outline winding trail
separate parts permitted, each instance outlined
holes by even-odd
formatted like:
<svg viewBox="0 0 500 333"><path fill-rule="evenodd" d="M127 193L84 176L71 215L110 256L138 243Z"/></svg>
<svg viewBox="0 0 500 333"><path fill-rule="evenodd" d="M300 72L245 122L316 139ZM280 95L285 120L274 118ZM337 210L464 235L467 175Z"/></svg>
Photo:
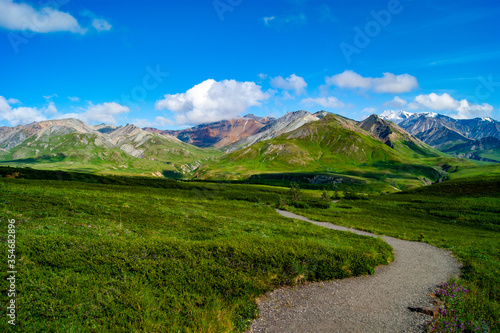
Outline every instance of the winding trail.
<svg viewBox="0 0 500 333"><path fill-rule="evenodd" d="M340 332L344 333L359 332L422 332L432 317L424 314L410 311L407 307L429 307L431 299L429 293L433 292L440 282L459 276L461 265L448 251L423 243L406 241L386 236L375 235L370 233L322 222L317 222L289 212L277 210L282 216L303 220L326 228L352 232L364 236L380 237L393 247L395 259L393 263L376 267L374 275L307 284L297 288L282 288L269 293L258 300L261 317L253 322L249 332L284 332L289 333L322 332Z"/></svg>

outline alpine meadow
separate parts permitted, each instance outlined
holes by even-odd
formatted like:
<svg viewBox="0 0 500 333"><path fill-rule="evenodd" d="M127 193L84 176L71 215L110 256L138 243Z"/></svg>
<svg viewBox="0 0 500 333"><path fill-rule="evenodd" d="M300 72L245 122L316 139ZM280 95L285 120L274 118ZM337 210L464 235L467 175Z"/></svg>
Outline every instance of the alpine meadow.
<svg viewBox="0 0 500 333"><path fill-rule="evenodd" d="M383 0L329 1L312 0L244 1L88 1L0 0L0 233L1 253L0 332L319 332L500 332L500 51L497 2Z"/></svg>

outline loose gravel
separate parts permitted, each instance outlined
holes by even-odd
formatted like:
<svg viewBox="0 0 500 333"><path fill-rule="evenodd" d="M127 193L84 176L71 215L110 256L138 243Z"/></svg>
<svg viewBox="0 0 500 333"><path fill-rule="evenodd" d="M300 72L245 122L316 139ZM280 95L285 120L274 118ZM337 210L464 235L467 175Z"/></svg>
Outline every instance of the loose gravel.
<svg viewBox="0 0 500 333"><path fill-rule="evenodd" d="M261 317L254 321L248 333L271 332L303 333L308 332L422 332L432 318L428 315L410 311L408 307L429 307L432 299L429 294L442 282L459 276L461 265L448 251L423 243L406 241L386 236L380 236L357 230L322 222L317 222L289 212L277 210L282 216L303 220L326 228L350 232L367 236L380 237L393 247L395 260L392 264L375 267L375 275L315 283L310 283L300 287L278 289L265 295L258 300Z"/></svg>

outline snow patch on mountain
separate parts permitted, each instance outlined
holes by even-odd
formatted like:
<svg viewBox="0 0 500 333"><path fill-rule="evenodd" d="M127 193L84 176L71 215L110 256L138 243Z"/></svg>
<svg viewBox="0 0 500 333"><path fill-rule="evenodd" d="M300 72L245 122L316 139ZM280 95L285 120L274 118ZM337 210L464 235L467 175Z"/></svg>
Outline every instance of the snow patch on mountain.
<svg viewBox="0 0 500 333"><path fill-rule="evenodd" d="M385 110L380 114L380 118L385 119L383 120L391 121L397 124L408 118L409 118L415 114L402 110Z"/></svg>
<svg viewBox="0 0 500 333"><path fill-rule="evenodd" d="M380 118L385 119L383 120L391 121L397 124L398 124L409 118L416 117L424 116L428 118L435 118L439 115L438 114L434 112L427 112L413 113L402 110L386 110L380 114Z"/></svg>

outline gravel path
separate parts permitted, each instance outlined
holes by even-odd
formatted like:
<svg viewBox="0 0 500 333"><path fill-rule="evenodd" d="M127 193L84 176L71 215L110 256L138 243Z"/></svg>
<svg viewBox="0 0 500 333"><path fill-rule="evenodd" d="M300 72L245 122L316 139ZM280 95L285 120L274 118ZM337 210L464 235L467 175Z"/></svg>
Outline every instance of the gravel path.
<svg viewBox="0 0 500 333"><path fill-rule="evenodd" d="M430 306L431 298L428 294L434 291L438 284L460 274L460 263L446 251L424 243L405 241L385 236L380 236L394 248L395 261L389 265L375 267L375 275L308 284L297 288L282 288L269 293L258 300L261 317L255 320L248 332L290 332L340 332L344 333L357 332L421 332L432 317L421 313L409 311L407 307L423 307ZM362 235L379 237L369 233L327 223L313 221L298 215L284 211L277 210L282 216L298 219L331 229L353 232Z"/></svg>

